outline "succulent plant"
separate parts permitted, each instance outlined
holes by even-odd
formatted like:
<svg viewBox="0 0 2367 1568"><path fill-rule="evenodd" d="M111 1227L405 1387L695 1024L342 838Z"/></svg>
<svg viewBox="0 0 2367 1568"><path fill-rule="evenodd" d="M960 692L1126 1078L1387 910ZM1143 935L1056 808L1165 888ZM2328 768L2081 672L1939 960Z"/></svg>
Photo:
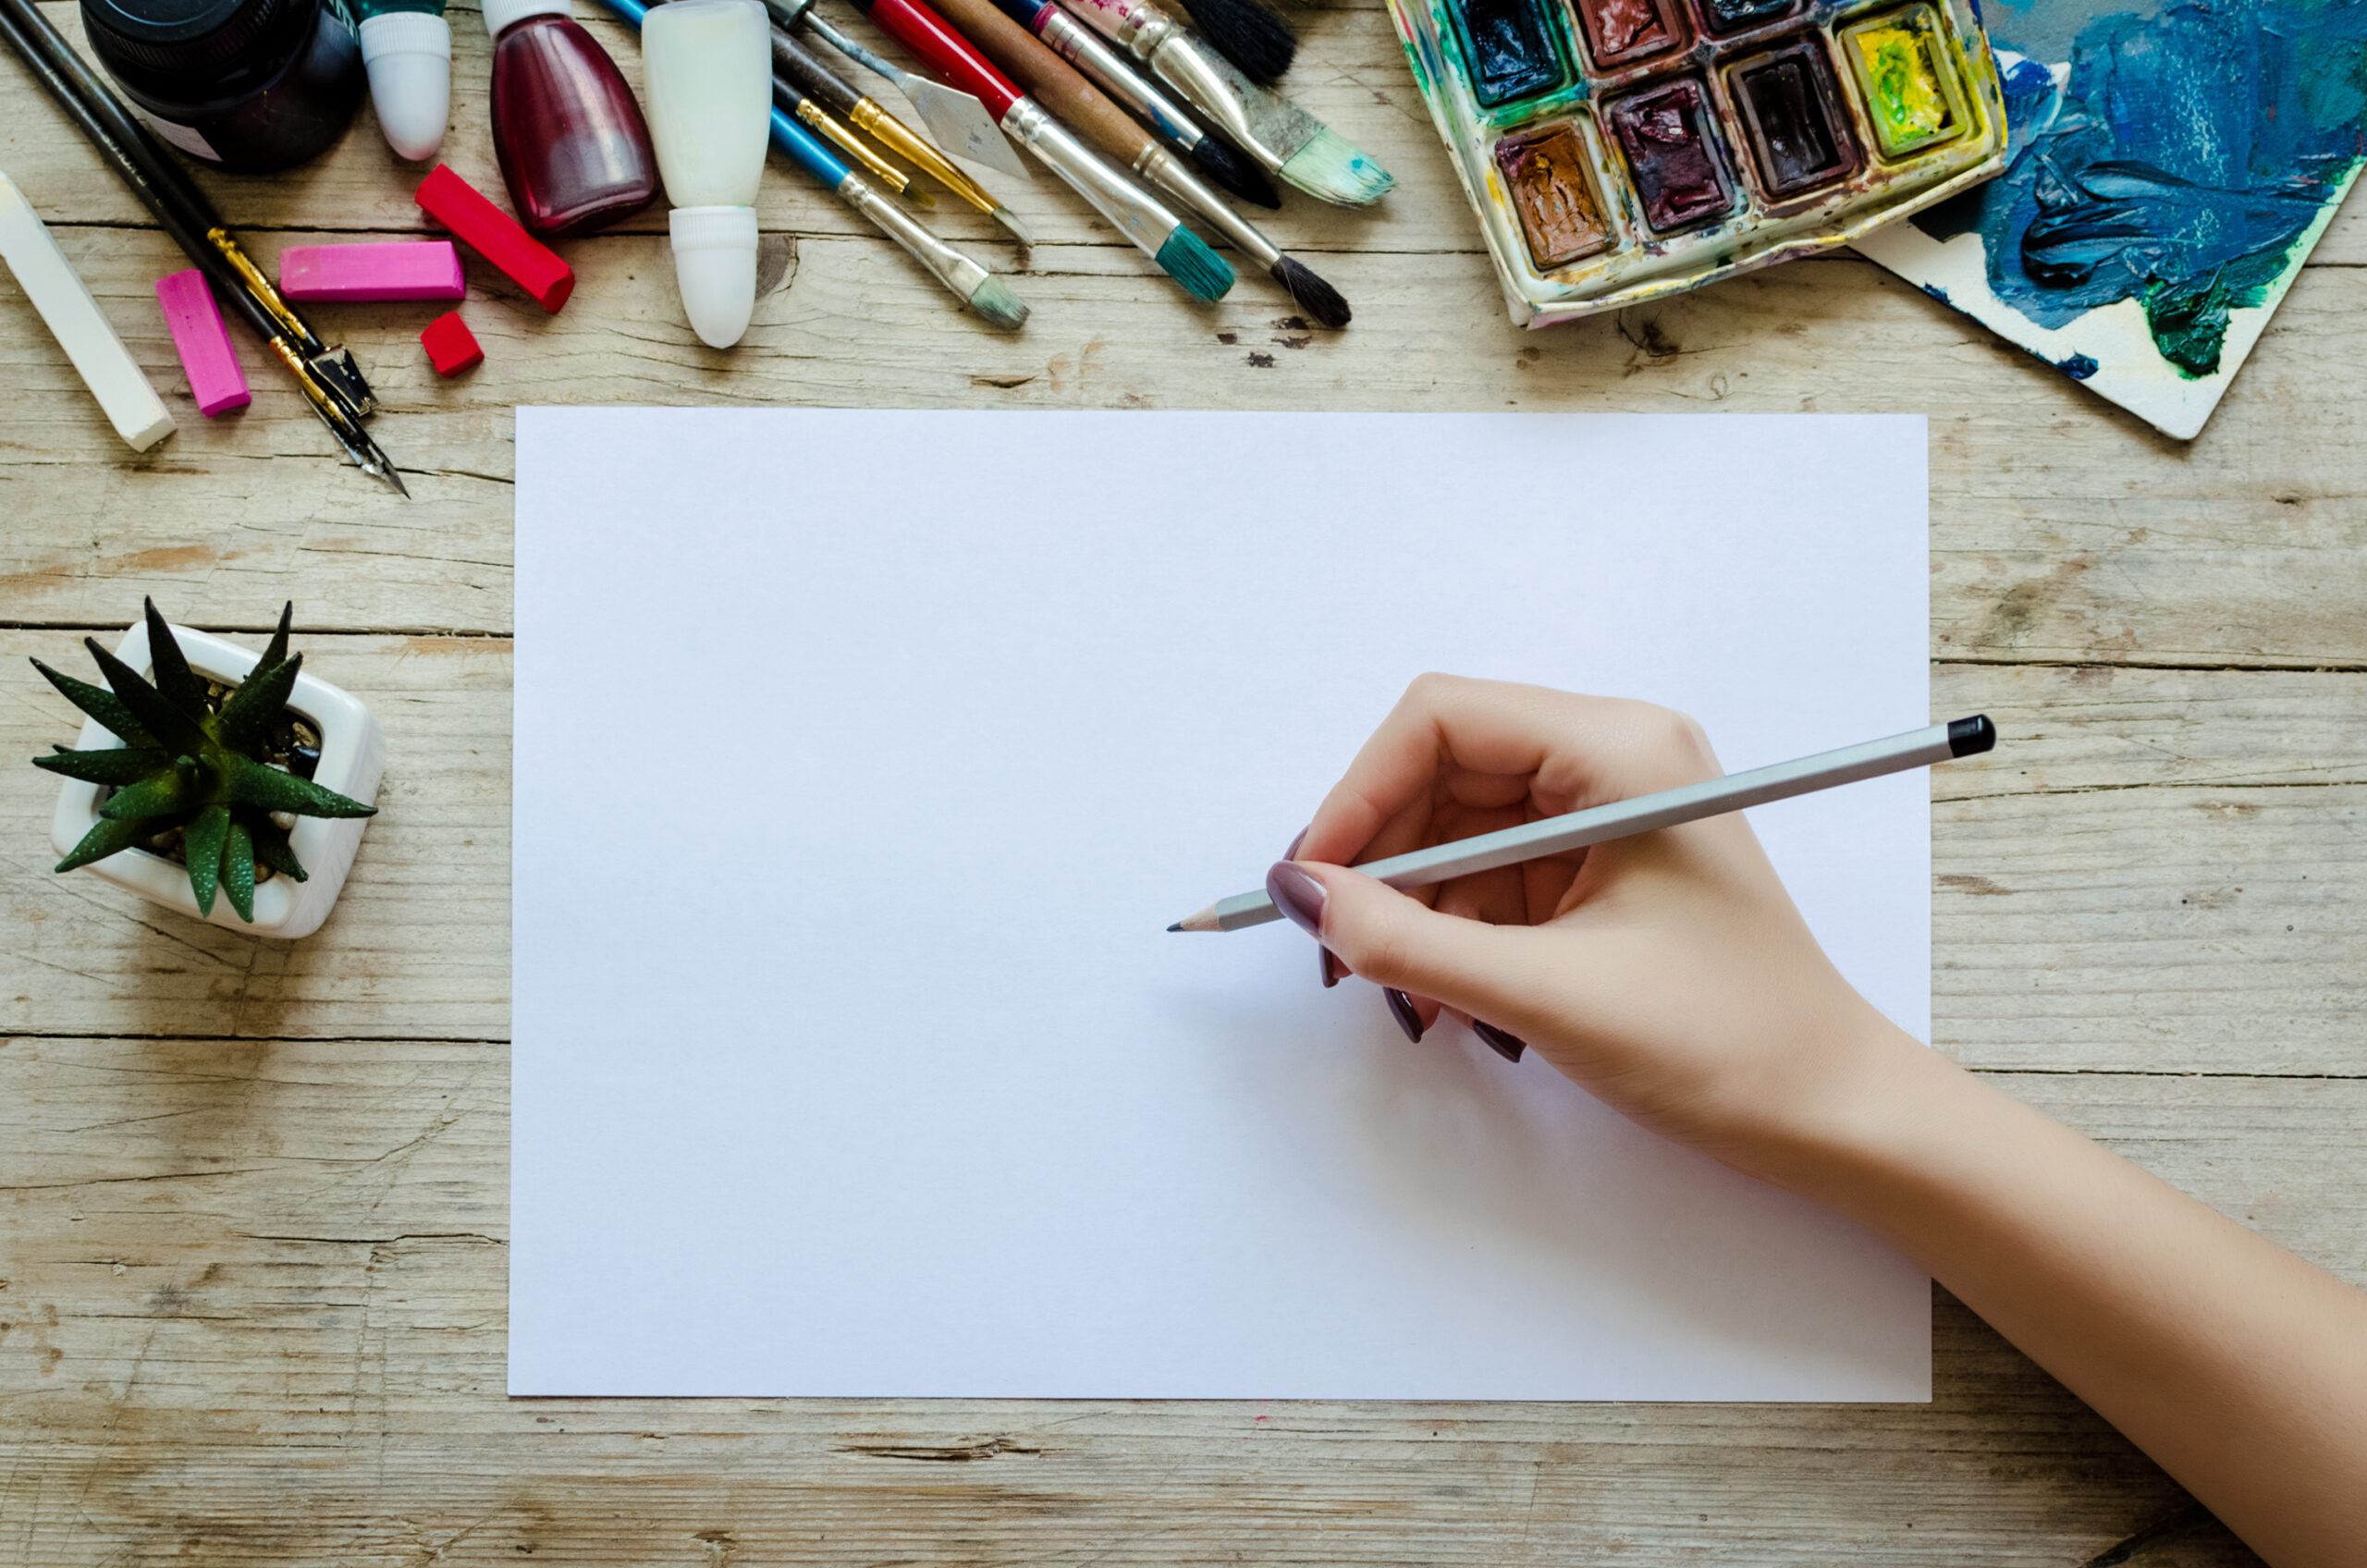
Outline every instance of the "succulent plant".
<svg viewBox="0 0 2367 1568"><path fill-rule="evenodd" d="M82 751L55 746L55 754L33 759L35 766L112 790L99 808L100 820L55 869L64 873L179 829L190 887L201 913L211 913L217 893L226 893L242 919L251 922L259 865L300 882L308 876L274 814L329 817L367 816L376 810L268 763L268 750L302 662L287 651L293 603L287 606L267 649L246 680L224 692L193 671L152 599L144 604L153 684L89 637L84 642L108 684L104 689L74 680L34 659L35 668L75 705L121 739L121 747Z"/></svg>

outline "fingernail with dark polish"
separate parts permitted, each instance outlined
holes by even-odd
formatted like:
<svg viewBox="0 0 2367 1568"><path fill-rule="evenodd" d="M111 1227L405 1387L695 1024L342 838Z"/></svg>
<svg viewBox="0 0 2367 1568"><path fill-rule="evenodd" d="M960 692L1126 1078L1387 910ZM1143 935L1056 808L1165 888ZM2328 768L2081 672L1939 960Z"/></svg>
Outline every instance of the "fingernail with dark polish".
<svg viewBox="0 0 2367 1568"><path fill-rule="evenodd" d="M1392 987L1384 987L1384 996L1392 1015L1410 1041L1418 1042L1425 1033L1425 1027L1411 997L1403 990Z"/></svg>
<svg viewBox="0 0 2367 1568"><path fill-rule="evenodd" d="M1311 825L1307 827L1303 827L1292 840L1282 859L1287 860L1294 860L1300 848L1311 828Z"/></svg>
<svg viewBox="0 0 2367 1568"><path fill-rule="evenodd" d="M1481 1040L1507 1060L1516 1062L1521 1060L1526 1048L1526 1043L1518 1037L1490 1023L1475 1019L1471 1026Z"/></svg>
<svg viewBox="0 0 2367 1568"><path fill-rule="evenodd" d="M1319 937L1326 895L1323 884L1307 872L1287 860L1272 865L1266 880L1266 889L1279 910L1307 933Z"/></svg>
<svg viewBox="0 0 2367 1568"><path fill-rule="evenodd" d="M1328 948L1319 948L1319 969L1323 986L1327 988L1334 987L1338 984L1340 976L1335 957Z"/></svg>

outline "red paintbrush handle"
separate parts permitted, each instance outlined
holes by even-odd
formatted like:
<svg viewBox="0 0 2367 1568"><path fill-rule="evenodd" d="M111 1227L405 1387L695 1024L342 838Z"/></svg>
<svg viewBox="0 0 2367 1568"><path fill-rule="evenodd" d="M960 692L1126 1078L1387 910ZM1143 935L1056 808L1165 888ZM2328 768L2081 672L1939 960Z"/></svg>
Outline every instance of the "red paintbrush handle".
<svg viewBox="0 0 2367 1568"><path fill-rule="evenodd" d="M950 84L978 97L1000 122L1023 94L956 30L922 0L872 0L867 8L876 21L913 50L936 72Z"/></svg>

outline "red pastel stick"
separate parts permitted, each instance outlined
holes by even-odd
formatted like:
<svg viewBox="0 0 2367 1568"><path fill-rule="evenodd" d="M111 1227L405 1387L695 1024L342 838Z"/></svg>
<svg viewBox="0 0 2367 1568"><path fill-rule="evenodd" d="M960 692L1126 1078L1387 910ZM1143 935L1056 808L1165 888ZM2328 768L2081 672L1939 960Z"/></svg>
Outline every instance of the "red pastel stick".
<svg viewBox="0 0 2367 1568"><path fill-rule="evenodd" d="M517 283L549 312L556 313L570 297L576 279L569 264L445 165L439 164L414 193L417 204Z"/></svg>
<svg viewBox="0 0 2367 1568"><path fill-rule="evenodd" d="M1020 90L936 11L916 0L855 0L858 6L913 50L950 84L978 96L1000 123L1023 94Z"/></svg>

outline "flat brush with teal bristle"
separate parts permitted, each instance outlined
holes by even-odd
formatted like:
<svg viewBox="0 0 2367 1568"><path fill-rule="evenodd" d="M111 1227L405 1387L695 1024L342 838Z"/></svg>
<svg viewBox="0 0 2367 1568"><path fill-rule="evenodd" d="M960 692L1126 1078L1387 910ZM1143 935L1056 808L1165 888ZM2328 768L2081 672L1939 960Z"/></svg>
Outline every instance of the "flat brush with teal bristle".
<svg viewBox="0 0 2367 1568"><path fill-rule="evenodd" d="M1302 107L1261 86L1148 0L1059 0L1072 14L1144 63L1243 153L1301 190L1332 203L1357 207L1378 202L1395 183L1390 173Z"/></svg>
<svg viewBox="0 0 2367 1568"><path fill-rule="evenodd" d="M1097 143L1106 155L1177 197L1245 255L1266 268L1303 309L1328 327L1344 327L1351 314L1344 298L1303 263L1284 253L1254 227L1235 214L1189 167L1025 24L1008 14L1008 0L934 0L934 4L995 64Z"/></svg>
<svg viewBox="0 0 2367 1568"><path fill-rule="evenodd" d="M1200 300L1212 301L1225 296L1235 279L1233 269L1150 192L1088 147L1000 71L968 38L921 0L854 0L857 5L914 52L943 80L979 98L1007 133L1080 194L1181 286ZM989 13L1007 26L1016 27L989 7Z"/></svg>

